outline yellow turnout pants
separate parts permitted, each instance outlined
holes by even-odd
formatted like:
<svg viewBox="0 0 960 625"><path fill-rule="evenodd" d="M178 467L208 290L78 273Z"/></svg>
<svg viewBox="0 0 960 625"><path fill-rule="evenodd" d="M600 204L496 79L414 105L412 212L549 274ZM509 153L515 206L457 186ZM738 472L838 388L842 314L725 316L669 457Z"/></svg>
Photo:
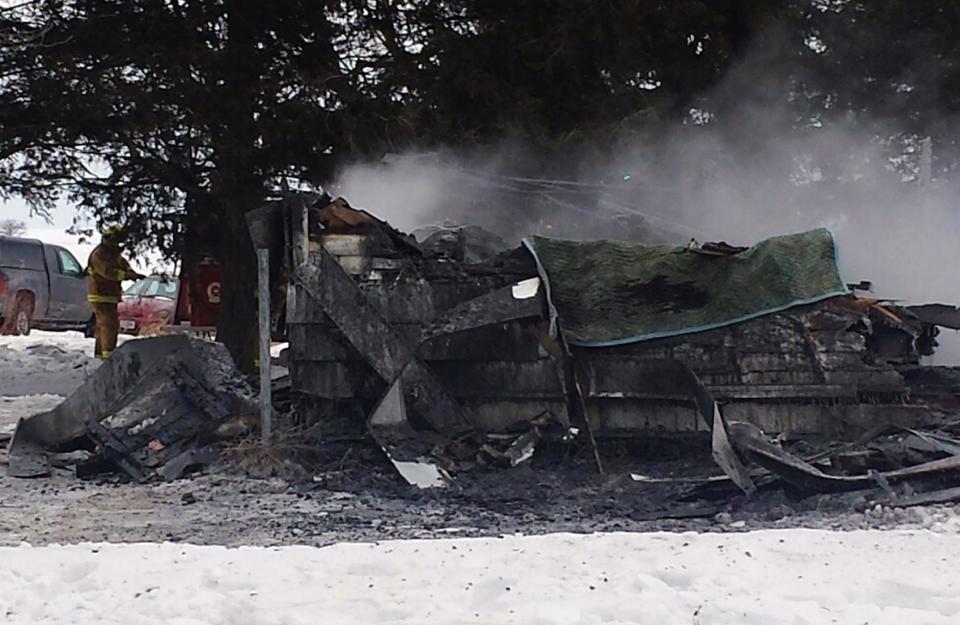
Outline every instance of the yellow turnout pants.
<svg viewBox="0 0 960 625"><path fill-rule="evenodd" d="M108 358L116 348L119 326L117 303L91 303L96 320L95 339L95 356L102 359Z"/></svg>

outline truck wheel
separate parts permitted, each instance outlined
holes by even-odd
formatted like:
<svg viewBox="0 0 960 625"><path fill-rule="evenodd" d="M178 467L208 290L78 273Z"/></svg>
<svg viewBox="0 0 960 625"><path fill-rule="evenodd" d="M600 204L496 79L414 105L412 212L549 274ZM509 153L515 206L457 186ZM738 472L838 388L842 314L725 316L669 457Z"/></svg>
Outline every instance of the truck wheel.
<svg viewBox="0 0 960 625"><path fill-rule="evenodd" d="M16 308L13 315L14 321L14 334L24 336L28 336L31 331L31 320L33 309L33 299L30 294L18 293L17 298Z"/></svg>

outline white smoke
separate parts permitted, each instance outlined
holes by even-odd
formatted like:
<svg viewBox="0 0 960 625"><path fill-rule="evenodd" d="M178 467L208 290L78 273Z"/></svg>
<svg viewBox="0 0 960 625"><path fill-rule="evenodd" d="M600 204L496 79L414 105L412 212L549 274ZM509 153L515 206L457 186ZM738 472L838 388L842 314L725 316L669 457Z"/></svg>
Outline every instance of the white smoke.
<svg viewBox="0 0 960 625"><path fill-rule="evenodd" d="M796 119L786 101L769 98L770 84L780 78L761 79L754 60L735 70L713 95L716 102L736 102L735 106L717 106L725 113L692 108L684 121L668 129L640 130L589 154L573 151L556 169L578 174L573 182L588 184L592 193L563 197L554 205L563 217L544 227L542 194L524 195L513 180L529 169L510 144L502 156L487 148L483 158L462 159L436 153L395 155L389 163L361 164L344 170L335 191L406 230L447 219L467 221L493 229L513 242L535 231L580 238L606 237L631 238L629 229L615 227L624 214L645 221L652 237L682 243L691 237L747 245L769 236L827 226L837 236L842 273L848 282L873 281L875 296L910 303L960 303L960 252L956 236L960 229L960 178L953 178L949 167L938 165L937 146L893 123L855 117ZM471 212L467 197L478 190L464 181L483 179L504 210ZM945 330L937 358L940 363L960 363L960 341L954 333ZM752 98L751 84L763 95Z"/></svg>

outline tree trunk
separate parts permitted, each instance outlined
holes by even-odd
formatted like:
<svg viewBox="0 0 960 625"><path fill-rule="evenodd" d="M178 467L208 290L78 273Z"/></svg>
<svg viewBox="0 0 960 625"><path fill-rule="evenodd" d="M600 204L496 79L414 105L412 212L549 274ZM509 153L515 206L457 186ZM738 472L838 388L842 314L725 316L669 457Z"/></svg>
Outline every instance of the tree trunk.
<svg viewBox="0 0 960 625"><path fill-rule="evenodd" d="M222 273L220 310L217 326L217 340L226 346L240 370L248 374L255 370L258 331L256 302L257 274L256 258L244 215L249 210L256 207L238 203L226 208L226 218L221 248L220 263Z"/></svg>
<svg viewBox="0 0 960 625"><path fill-rule="evenodd" d="M224 50L222 73L229 99L224 102L219 120L212 129L216 166L212 187L214 201L220 203L223 218L220 263L222 269L221 300L217 331L218 340L227 347L241 371L253 373L258 349L258 331L256 302L257 280L257 266L255 253L245 218L246 213L260 206L264 198L263 174L258 164L257 142L258 132L255 120L255 102L261 67L253 31L256 27L255 10L258 0L229 0L225 5L229 33Z"/></svg>

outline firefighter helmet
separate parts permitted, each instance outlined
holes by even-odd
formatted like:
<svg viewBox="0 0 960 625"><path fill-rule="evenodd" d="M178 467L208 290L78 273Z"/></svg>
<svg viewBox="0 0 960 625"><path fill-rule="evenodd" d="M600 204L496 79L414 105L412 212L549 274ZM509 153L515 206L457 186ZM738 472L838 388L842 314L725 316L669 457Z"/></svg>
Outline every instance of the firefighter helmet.
<svg viewBox="0 0 960 625"><path fill-rule="evenodd" d="M124 236L124 230L122 226L118 224L107 224L101 228L101 234L103 239L108 241L119 242L123 240Z"/></svg>

